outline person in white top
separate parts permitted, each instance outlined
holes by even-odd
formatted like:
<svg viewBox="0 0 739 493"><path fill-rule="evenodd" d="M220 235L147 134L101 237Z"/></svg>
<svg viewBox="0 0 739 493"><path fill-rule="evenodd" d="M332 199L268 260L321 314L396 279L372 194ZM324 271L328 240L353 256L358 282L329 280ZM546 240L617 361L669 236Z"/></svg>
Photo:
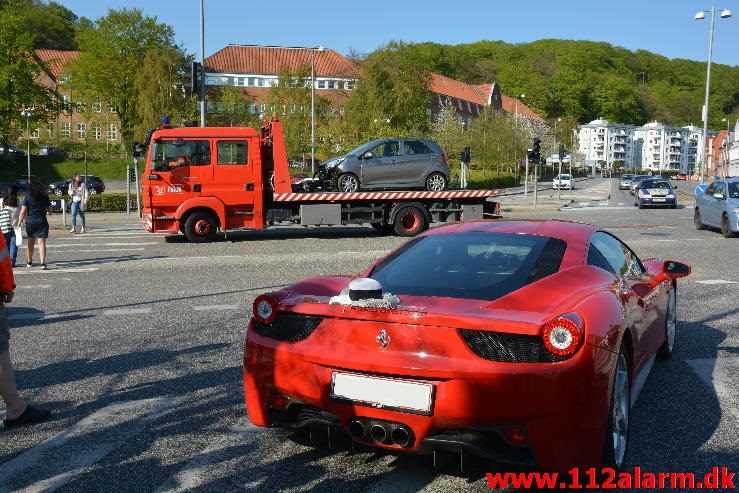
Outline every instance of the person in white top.
<svg viewBox="0 0 739 493"><path fill-rule="evenodd" d="M16 185L10 185L0 198L0 229L5 239L9 252L12 267L15 267L18 249L17 245L19 240L15 236L21 233L18 221L20 209L18 206L18 190Z"/></svg>
<svg viewBox="0 0 739 493"><path fill-rule="evenodd" d="M79 215L81 222L81 228L80 233L85 233L85 211L89 196L87 188L81 178L79 173L75 173L69 186L69 190L68 192L72 199L71 212L71 219L72 223L70 233L76 233L76 223L77 215Z"/></svg>

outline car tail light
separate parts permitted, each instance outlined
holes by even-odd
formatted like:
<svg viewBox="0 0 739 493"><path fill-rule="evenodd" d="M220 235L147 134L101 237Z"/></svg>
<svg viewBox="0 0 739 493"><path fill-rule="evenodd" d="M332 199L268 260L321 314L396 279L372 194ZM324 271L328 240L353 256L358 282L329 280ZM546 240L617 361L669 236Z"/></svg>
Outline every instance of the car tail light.
<svg viewBox="0 0 739 493"><path fill-rule="evenodd" d="M567 316L563 315L552 320L546 323L543 327L542 337L545 348L552 354L563 357L573 355L579 348L583 340L583 336L582 323L580 318L576 316Z"/></svg>
<svg viewBox="0 0 739 493"><path fill-rule="evenodd" d="M271 294L264 294L259 296L254 300L253 307L253 316L260 324L269 325L276 319L278 312L278 303Z"/></svg>
<svg viewBox="0 0 739 493"><path fill-rule="evenodd" d="M505 427L502 431L503 435L508 442L517 445L523 445L527 444L528 440L525 430L519 426L512 426L510 427Z"/></svg>

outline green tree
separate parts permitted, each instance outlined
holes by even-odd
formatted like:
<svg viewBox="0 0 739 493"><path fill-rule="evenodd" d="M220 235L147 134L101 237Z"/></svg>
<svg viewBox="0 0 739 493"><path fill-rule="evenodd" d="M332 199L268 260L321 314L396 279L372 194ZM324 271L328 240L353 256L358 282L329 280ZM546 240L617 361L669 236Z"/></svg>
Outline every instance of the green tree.
<svg viewBox="0 0 739 493"><path fill-rule="evenodd" d="M19 135L25 127L25 120L21 113L24 108L31 108L32 123L45 122L58 106L58 97L50 90L37 82L36 78L45 68L34 55L33 36L25 29L24 16L24 2L12 0L5 3L0 9L0 71L0 142L3 146L4 157L7 157L8 143Z"/></svg>
<svg viewBox="0 0 739 493"><path fill-rule="evenodd" d="M28 28L34 39L34 47L39 48L62 50L77 50L76 35L79 29L88 22L86 19L81 21L72 11L60 4L53 1L46 3L40 0L26 0L26 20Z"/></svg>
<svg viewBox="0 0 739 493"><path fill-rule="evenodd" d="M137 117L134 132L136 136L143 138L147 129L159 127L162 116L167 115L173 123L194 119L192 112L192 103L185 93L182 82L185 77L184 69L187 60L181 51L168 47L160 49L152 49L148 51L140 68L134 78L134 90L138 94Z"/></svg>
<svg viewBox="0 0 739 493"><path fill-rule="evenodd" d="M426 111L430 97L429 87L430 81L429 71L420 64L418 60L408 57L405 52L406 44L393 42L369 55L362 65L363 74L346 105L346 122L347 136L351 142L358 144L371 138L386 136L400 136L412 133L418 134L426 131L429 123ZM383 131L382 135L376 132Z"/></svg>
<svg viewBox="0 0 739 493"><path fill-rule="evenodd" d="M249 103L245 102L243 90L237 87L229 86L221 86L215 91L210 103L212 109L211 120L211 125L228 126L250 126L255 128L259 128L259 115L249 111Z"/></svg>
<svg viewBox="0 0 739 493"><path fill-rule="evenodd" d="M174 31L169 25L157 22L156 18L145 16L139 9L123 9L121 10L110 10L106 16L96 20L93 26L80 32L78 38L81 53L75 60L69 63L68 70L75 90L87 96L103 99L114 105L121 122L121 133L127 141L137 126L143 124L139 114L140 94L141 85L135 84L136 77L145 62L145 57L153 50L167 50L181 51L174 41Z"/></svg>

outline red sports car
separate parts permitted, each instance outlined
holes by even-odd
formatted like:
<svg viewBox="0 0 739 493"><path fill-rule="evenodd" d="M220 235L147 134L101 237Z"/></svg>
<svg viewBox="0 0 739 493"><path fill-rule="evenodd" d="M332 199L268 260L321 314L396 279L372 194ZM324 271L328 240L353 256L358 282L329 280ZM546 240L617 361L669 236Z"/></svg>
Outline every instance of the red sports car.
<svg viewBox="0 0 739 493"><path fill-rule="evenodd" d="M668 358L673 350L676 328L676 279L689 275L690 266L673 260L640 260L632 250L613 235L588 224L554 221L480 221L441 226L414 238L371 266L359 277L314 277L257 298L246 334L243 380L248 417L256 426L276 426L309 432L312 439L333 442L345 437L384 449L433 454L435 461L454 455L476 454L492 461L538 468L545 471L566 471L573 467L622 467L626 453L630 411L657 355Z"/></svg>

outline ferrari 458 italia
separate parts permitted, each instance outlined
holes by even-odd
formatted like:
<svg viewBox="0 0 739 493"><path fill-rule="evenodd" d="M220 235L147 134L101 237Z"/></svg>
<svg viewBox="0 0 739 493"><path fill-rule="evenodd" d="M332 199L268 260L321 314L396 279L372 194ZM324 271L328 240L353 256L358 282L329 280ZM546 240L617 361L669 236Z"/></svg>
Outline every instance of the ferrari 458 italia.
<svg viewBox="0 0 739 493"><path fill-rule="evenodd" d="M622 467L627 449L631 410L656 357L669 358L675 345L677 279L688 275L691 267L675 260L641 259L617 237L592 225L555 221L479 221L437 227L407 242L357 276L311 278L256 298L246 334L243 380L248 417L256 426L275 426L308 432L313 440L334 443L344 439L389 450L432 454L435 461L443 457L476 455L499 464L513 464L548 471L566 471L573 467Z"/></svg>

